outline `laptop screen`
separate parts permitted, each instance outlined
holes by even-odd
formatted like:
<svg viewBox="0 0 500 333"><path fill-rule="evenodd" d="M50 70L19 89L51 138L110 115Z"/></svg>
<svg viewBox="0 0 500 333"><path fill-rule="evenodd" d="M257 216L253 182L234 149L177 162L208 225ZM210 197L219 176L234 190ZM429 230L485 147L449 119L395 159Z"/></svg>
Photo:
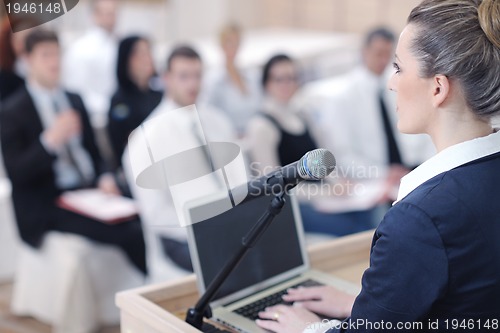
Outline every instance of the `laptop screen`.
<svg viewBox="0 0 500 333"><path fill-rule="evenodd" d="M216 296L215 301L253 286L264 287L266 282L279 283L276 278L285 277L286 273L292 271L303 268L309 263L302 248L302 237L303 231L296 201L293 197L287 196L285 206L253 248L251 248L235 270L229 276ZM201 291L205 290L224 265L240 248L242 239L256 223L259 218L266 210L272 198L268 197L261 197L233 208L217 216L190 226L189 237L191 256L193 260L193 265L198 278Z"/></svg>

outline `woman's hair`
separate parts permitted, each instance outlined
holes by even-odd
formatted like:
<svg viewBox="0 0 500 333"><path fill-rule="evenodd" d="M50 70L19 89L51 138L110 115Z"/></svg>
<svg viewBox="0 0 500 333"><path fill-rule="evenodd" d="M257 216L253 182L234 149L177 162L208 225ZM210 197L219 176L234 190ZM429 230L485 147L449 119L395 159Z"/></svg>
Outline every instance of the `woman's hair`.
<svg viewBox="0 0 500 333"><path fill-rule="evenodd" d="M487 120L500 112L500 0L425 0L419 5L413 9L408 19L408 24L415 25L417 29L416 36L411 43L411 50L420 62L420 75L424 77L431 77L437 74L444 75L459 83L469 107L478 116Z"/></svg>
<svg viewBox="0 0 500 333"><path fill-rule="evenodd" d="M272 67L279 63L284 62L293 62L293 60L287 55L283 54L279 54L270 58L264 66L263 68L262 81L262 86L265 88L270 79L270 73L272 69Z"/></svg>
<svg viewBox="0 0 500 333"><path fill-rule="evenodd" d="M144 41L149 42L146 38L139 36L131 36L125 38L120 42L118 51L117 68L117 77L119 86L124 89L133 89L137 87L136 83L132 80L130 76L129 65L130 59L133 53L134 48L139 41Z"/></svg>
<svg viewBox="0 0 500 333"><path fill-rule="evenodd" d="M16 56L12 44L12 32L10 23L6 15L0 27L0 70L11 71L14 69L14 65L16 60Z"/></svg>

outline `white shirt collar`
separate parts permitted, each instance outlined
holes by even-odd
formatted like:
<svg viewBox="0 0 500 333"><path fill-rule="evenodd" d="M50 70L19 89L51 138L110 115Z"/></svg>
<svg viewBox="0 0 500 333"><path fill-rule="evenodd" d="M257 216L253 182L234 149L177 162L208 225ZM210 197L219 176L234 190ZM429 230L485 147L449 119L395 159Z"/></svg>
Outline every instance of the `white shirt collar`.
<svg viewBox="0 0 500 333"><path fill-rule="evenodd" d="M52 89L44 87L35 81L31 79L29 79L26 84L26 87L30 93L30 94L38 96L56 96L59 92L60 88L59 87L53 88Z"/></svg>
<svg viewBox="0 0 500 333"><path fill-rule="evenodd" d="M402 178L397 199L394 203L395 204L404 198L419 186L434 177L442 173L450 170L475 160L500 152L500 130L487 136L471 140L454 145L445 149L428 160Z"/></svg>
<svg viewBox="0 0 500 333"><path fill-rule="evenodd" d="M164 107L165 111L167 111L174 110L182 107L173 100L173 99L167 97L165 98L164 99Z"/></svg>

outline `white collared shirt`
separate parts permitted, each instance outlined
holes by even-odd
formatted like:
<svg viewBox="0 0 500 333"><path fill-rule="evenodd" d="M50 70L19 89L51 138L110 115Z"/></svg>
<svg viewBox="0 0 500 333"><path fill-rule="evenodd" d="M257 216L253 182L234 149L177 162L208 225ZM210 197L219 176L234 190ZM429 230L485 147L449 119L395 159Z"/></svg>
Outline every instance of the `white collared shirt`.
<svg viewBox="0 0 500 333"><path fill-rule="evenodd" d="M425 162L408 174L402 178L397 199L394 204L400 201L418 187L435 176L475 160L500 152L500 130L487 136L478 138L464 142L448 147Z"/></svg>
<svg viewBox="0 0 500 333"><path fill-rule="evenodd" d="M180 240L186 239L185 230L179 227L178 219L172 196L168 189L162 190L145 189L137 186L129 155L129 150L127 146L122 158L124 172L134 197L139 203L141 219L146 227L154 227L156 233ZM197 115L188 111L184 113L175 113L175 117L171 117L164 126L164 130L161 136L165 149L170 155L174 154L183 147L195 147L200 145L199 138L192 136L193 124L197 117ZM209 107L201 105L197 107L202 127L199 131L206 136L205 141L234 142L236 135L230 122L224 115ZM146 122L181 107L172 100L166 97L149 116Z"/></svg>

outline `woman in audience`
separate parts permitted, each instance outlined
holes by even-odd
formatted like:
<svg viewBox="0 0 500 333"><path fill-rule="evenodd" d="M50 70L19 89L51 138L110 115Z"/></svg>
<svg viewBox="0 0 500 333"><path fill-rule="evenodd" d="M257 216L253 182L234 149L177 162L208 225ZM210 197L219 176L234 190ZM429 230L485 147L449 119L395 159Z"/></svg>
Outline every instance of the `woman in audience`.
<svg viewBox="0 0 500 333"><path fill-rule="evenodd" d="M402 178L397 201L387 213L375 232L370 253L370 267L364 272L361 293L355 297L332 287L320 287L291 289L282 299L295 305L291 308L283 305L267 308L258 324L264 329L279 333L396 332L475 332L498 331L500 312L500 241L500 172L500 132L491 126L490 121L500 113L500 0L425 0L412 11L399 40L394 63L395 70L388 87L397 94L398 130L407 134L426 133L431 137L438 153ZM348 318L343 322L321 323L319 318L307 309L331 318Z"/></svg>
<svg viewBox="0 0 500 333"><path fill-rule="evenodd" d="M230 24L222 29L220 36L220 43L225 59L225 67L213 74L211 79L208 79L207 90L207 94L208 104L216 107L225 113L232 122L236 129L240 137L244 136L246 127L250 118L258 109L260 102L260 90L258 85L258 81L252 74L237 67L236 60L241 41L241 31L240 27L234 24Z"/></svg>
<svg viewBox="0 0 500 333"><path fill-rule="evenodd" d="M257 170L251 170L266 173L275 168L289 164L299 159L307 152L316 148L316 143L311 135L306 123L300 114L300 110L292 99L299 88L297 68L292 59L286 55L280 54L272 57L264 66L262 78L262 83L264 90L264 98L260 113L251 119L248 125L247 133L253 165Z"/></svg>
<svg viewBox="0 0 500 333"><path fill-rule="evenodd" d="M116 162L115 167L120 170L121 164L121 159L124 149L127 144L129 134L142 123L161 101L162 97L161 89L157 90L153 88L153 80L155 73L150 44L148 40L139 36L132 36L122 40L119 46L117 66L117 75L119 87L112 99L109 114L108 130L109 136Z"/></svg>

